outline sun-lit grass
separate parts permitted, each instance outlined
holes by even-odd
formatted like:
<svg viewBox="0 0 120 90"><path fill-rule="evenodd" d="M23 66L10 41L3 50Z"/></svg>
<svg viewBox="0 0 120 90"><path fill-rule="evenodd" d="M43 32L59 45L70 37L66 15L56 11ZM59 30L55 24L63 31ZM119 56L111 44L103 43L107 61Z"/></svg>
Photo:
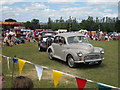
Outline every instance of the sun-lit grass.
<svg viewBox="0 0 120 90"><path fill-rule="evenodd" d="M82 65L76 68L69 68L66 63L62 62L58 60L49 60L46 52L38 52L37 45L37 43L27 43L19 45L12 47L4 47L2 51L3 55L14 57L15 56L22 59L30 61L36 64L41 65L57 70L74 75L88 79L98 82L99 82L115 86L118 86L118 41L90 41L94 46L103 47L105 51L105 58L103 62L100 66L87 66ZM53 81L52 71L48 70L43 70L43 74L42 79L41 81L38 81L37 74L34 65L31 65L26 63L24 67L22 75L28 76L29 77L33 80L35 89L36 88L54 88ZM63 75L59 84L57 87L58 88L77 88L76 82L74 78L64 75ZM3 61L2 67L3 71L6 76L5 78L7 82L5 87L10 88L11 86L11 81L12 73L13 67L12 69L13 63L11 59L10 64L10 70L7 69L7 63L5 59ZM87 83L86 86L86 88L95 88L98 86L94 83ZM18 66L19 65L15 64L14 73L14 77L19 75L18 72Z"/></svg>

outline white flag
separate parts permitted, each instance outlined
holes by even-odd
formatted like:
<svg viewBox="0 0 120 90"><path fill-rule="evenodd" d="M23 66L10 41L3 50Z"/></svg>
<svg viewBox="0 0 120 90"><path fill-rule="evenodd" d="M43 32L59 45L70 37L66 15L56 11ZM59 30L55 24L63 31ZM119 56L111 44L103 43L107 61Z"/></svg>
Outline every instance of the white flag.
<svg viewBox="0 0 120 90"><path fill-rule="evenodd" d="M8 71L10 67L9 63L9 59L11 58L7 57L7 61L8 69Z"/></svg>
<svg viewBox="0 0 120 90"><path fill-rule="evenodd" d="M38 76L39 82L41 80L43 68L39 65L35 65L35 66Z"/></svg>

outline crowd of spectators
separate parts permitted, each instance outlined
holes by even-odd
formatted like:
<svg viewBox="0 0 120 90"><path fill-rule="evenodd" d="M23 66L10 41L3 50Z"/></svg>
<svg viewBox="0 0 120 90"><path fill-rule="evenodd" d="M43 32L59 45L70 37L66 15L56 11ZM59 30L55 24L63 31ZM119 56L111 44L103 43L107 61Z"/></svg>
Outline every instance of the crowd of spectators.
<svg viewBox="0 0 120 90"><path fill-rule="evenodd" d="M17 37L16 33L14 31L10 30L5 30L7 31L2 32L2 37L3 45L12 46L17 45L22 43L26 43L25 42L24 40L23 37Z"/></svg>
<svg viewBox="0 0 120 90"><path fill-rule="evenodd" d="M80 32L83 34L88 38L90 38L92 40L105 41L115 40L119 40L120 38L120 33L112 32L108 32L110 33L100 31L100 32L95 33L89 32Z"/></svg>
<svg viewBox="0 0 120 90"><path fill-rule="evenodd" d="M25 41L32 42L36 42L37 41L38 42L41 37L40 33L35 31L28 31L20 32L18 36L17 33L13 30L4 30L6 31L2 31L2 40L1 40L3 43L3 47L4 45L8 46L12 46L20 44L25 43Z"/></svg>
<svg viewBox="0 0 120 90"><path fill-rule="evenodd" d="M12 46L17 45L23 43L25 43L26 39L28 42L36 42L37 41L38 42L40 40L41 36L40 32L35 31L31 30L32 31L27 31L21 32L19 36L17 36L16 32L12 30L5 30L7 31L2 31L2 35L3 39L2 37L3 45ZM91 32L87 32L89 31L85 32L79 32L85 35L86 37L91 39L91 40L106 41L115 40L119 40L120 38L120 33L112 32L106 33L108 32L103 32L101 31L96 33L95 31L95 33Z"/></svg>

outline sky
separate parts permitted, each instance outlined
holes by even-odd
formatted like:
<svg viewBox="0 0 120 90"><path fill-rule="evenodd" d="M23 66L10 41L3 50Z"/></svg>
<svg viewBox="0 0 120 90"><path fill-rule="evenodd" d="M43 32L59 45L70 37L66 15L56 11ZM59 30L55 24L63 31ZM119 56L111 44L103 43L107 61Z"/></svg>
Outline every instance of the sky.
<svg viewBox="0 0 120 90"><path fill-rule="evenodd" d="M70 15L73 19L75 18L78 20L76 21L81 21L81 20L89 18L87 17L89 16L93 16L94 20L97 17L102 18L107 16L112 18L114 17L118 17L118 4L119 0L112 0L114 1L106 0L2 0L0 3L0 13L1 13L0 17L0 21L5 21L7 19L11 18L17 20L18 22L22 22L31 21L33 19L37 19L41 22L47 22L49 17L53 20L60 19L61 16L64 20L68 19Z"/></svg>

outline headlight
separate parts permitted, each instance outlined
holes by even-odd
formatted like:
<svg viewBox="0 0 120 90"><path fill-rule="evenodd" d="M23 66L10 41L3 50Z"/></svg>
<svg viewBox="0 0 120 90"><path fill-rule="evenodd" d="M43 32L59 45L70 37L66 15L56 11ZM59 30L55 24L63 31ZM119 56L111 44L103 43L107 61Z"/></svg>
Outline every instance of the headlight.
<svg viewBox="0 0 120 90"><path fill-rule="evenodd" d="M102 49L101 53L104 54L104 51Z"/></svg>
<svg viewBox="0 0 120 90"><path fill-rule="evenodd" d="M80 52L76 54L79 56L80 58L83 54Z"/></svg>

